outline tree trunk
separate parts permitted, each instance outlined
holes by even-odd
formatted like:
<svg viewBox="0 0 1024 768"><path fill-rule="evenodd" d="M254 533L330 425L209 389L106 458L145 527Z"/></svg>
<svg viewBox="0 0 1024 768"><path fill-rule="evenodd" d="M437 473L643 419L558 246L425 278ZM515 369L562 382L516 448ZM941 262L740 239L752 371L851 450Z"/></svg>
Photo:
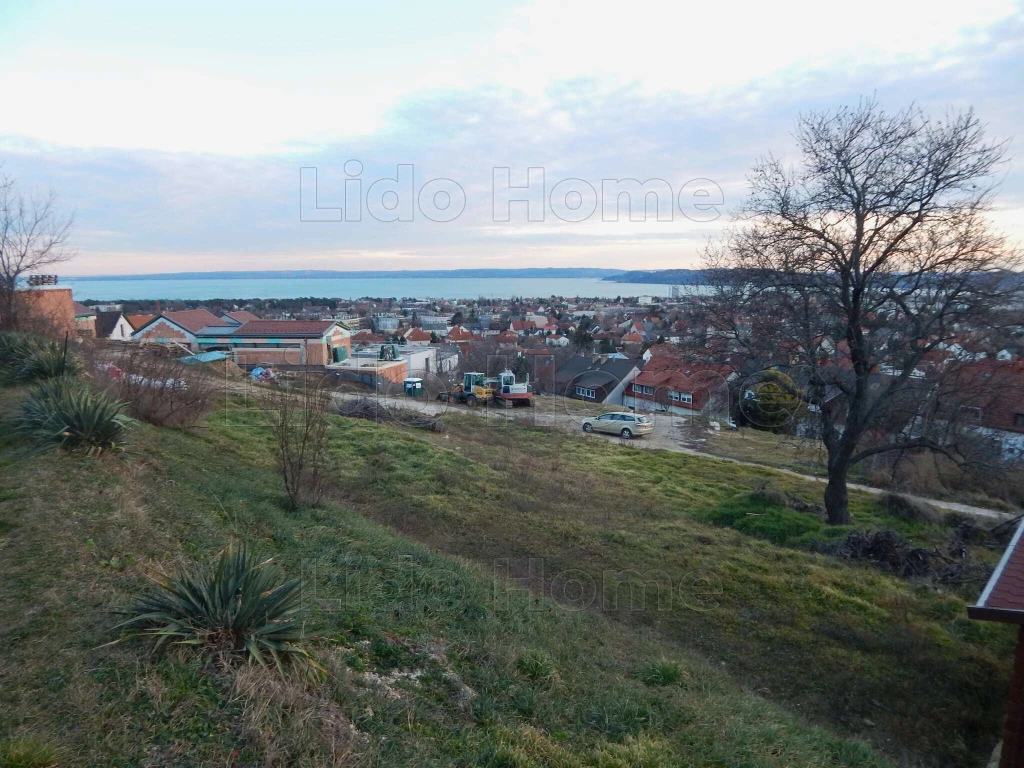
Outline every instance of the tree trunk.
<svg viewBox="0 0 1024 768"><path fill-rule="evenodd" d="M841 455L836 457L829 456L828 469L828 480L824 497L828 523L832 525L841 525L850 523L850 517L848 503L847 477L849 469L849 458Z"/></svg>

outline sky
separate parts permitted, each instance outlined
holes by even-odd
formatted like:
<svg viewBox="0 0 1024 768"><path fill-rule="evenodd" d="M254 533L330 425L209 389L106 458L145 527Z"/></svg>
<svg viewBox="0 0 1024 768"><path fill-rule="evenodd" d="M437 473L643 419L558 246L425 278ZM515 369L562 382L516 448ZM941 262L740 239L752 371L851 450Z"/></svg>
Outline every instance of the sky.
<svg viewBox="0 0 1024 768"><path fill-rule="evenodd" d="M746 173L758 156L771 152L796 162L793 130L799 114L854 104L870 96L892 111L914 102L933 117L972 106L993 139L1012 141L993 222L1019 243L1024 235L1024 4L999 0L904 2L865 0L854 6L805 1L710 3L480 2L270 3L70 3L5 1L0 4L0 82L5 102L0 128L0 170L27 192L52 188L75 217L75 260L61 269L69 275L137 274L179 271L309 269L375 270L576 266L640 269L695 267L705 241L721 233L747 192ZM661 209L615 209L617 179L660 180Z"/></svg>

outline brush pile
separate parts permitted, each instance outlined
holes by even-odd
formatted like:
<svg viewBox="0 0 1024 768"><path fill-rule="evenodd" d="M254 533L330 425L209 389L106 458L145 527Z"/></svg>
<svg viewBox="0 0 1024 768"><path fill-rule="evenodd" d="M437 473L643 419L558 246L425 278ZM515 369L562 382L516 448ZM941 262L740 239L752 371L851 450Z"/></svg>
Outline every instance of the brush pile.
<svg viewBox="0 0 1024 768"><path fill-rule="evenodd" d="M952 557L937 550L915 547L903 536L889 529L855 530L842 539L819 546L819 551L849 560L865 561L903 578L929 578L940 584L966 584L985 581L993 570L990 565L971 559L965 548L951 548L950 553L958 556Z"/></svg>
<svg viewBox="0 0 1024 768"><path fill-rule="evenodd" d="M408 409L389 406L375 398L366 396L355 396L336 401L336 407L335 412L345 417L365 419L379 423L385 422L413 427L435 432L444 432L444 425L442 420L423 413Z"/></svg>

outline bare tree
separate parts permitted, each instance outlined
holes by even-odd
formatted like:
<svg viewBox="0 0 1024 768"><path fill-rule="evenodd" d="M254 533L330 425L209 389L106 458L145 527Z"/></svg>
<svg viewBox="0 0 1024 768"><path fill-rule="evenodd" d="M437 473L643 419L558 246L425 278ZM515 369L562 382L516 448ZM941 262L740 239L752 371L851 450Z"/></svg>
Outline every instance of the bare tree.
<svg viewBox="0 0 1024 768"><path fill-rule="evenodd" d="M69 260L74 255L68 244L74 215L61 212L58 207L56 194L52 190L44 194L26 196L16 191L16 181L0 174L0 328L18 329L18 309L15 292L22 277L47 267Z"/></svg>
<svg viewBox="0 0 1024 768"><path fill-rule="evenodd" d="M299 509L305 502L315 507L321 503L326 489L328 452L329 423L327 417L330 409L331 397L321 376L303 371L295 380L262 392L261 403L275 438L279 465L291 509Z"/></svg>
<svg viewBox="0 0 1024 768"><path fill-rule="evenodd" d="M816 416L827 457L828 479L824 497L830 523L849 522L847 479L851 467L870 457L890 451L927 449L956 454L951 448L952 418L933 377L942 372L946 349L967 333L982 343L987 333L1008 322L1022 295L1018 255L986 220L1007 145L987 142L978 119L969 110L933 122L914 107L890 115L869 99L856 107L800 116L796 136L803 158L795 169L770 156L758 160L749 178L751 194L739 216L740 224L722 244L711 244L706 255L712 291L704 303L717 340L765 366L788 371L789 389L805 401Z"/></svg>

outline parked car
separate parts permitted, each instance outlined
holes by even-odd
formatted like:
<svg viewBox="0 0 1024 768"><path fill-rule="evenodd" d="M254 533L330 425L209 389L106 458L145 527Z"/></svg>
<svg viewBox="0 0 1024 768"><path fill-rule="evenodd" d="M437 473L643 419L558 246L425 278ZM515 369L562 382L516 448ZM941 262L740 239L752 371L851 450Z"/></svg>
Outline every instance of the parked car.
<svg viewBox="0 0 1024 768"><path fill-rule="evenodd" d="M606 413L594 418L587 418L582 423L582 427L585 432L600 432L618 435L624 439L630 439L635 436L641 436L653 432L653 425L648 417L626 412Z"/></svg>

